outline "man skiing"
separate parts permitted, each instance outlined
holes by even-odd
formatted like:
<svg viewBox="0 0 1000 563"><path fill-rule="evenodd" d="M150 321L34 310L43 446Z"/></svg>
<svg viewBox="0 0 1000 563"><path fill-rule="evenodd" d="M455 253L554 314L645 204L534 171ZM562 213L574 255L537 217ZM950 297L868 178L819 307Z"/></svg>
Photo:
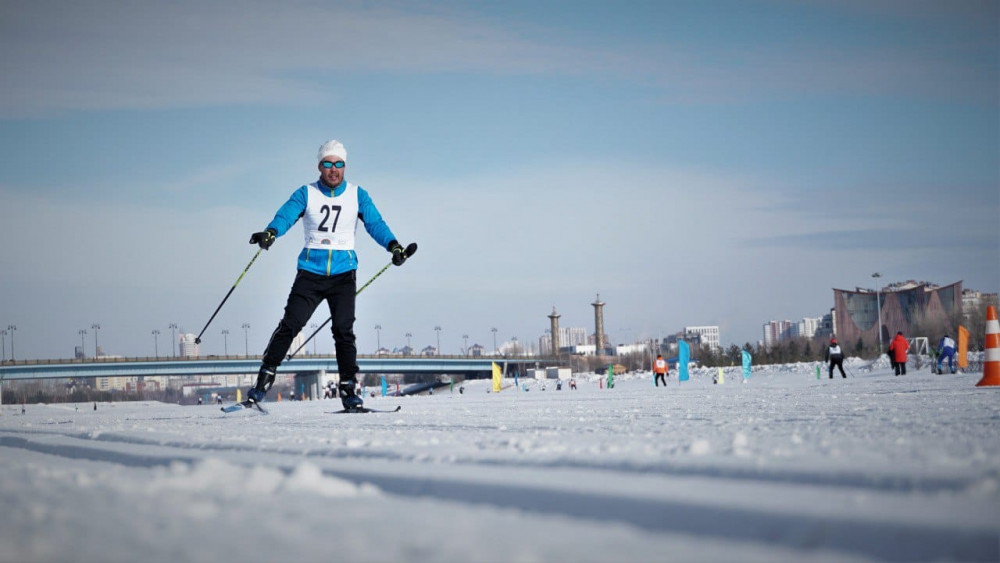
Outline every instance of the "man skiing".
<svg viewBox="0 0 1000 563"><path fill-rule="evenodd" d="M950 337L947 333L940 341L937 351L938 355L937 366L937 373L942 374L943 362L944 358L947 357L950 371L953 374L957 373L954 365L956 354L956 341Z"/></svg>
<svg viewBox="0 0 1000 563"><path fill-rule="evenodd" d="M266 250L302 217L305 239L304 247L298 257L296 277L289 294L283 317L268 342L254 387L248 391L248 406L262 401L274 382L277 370L296 336L308 321L319 304L325 300L330 310L339 374L339 392L344 408L350 412L363 408L363 399L356 394L357 355L354 332L357 258L354 248L357 222L361 220L372 239L392 253L392 264L401 266L407 257L403 247L383 219L368 193L360 187L345 180L346 162L346 149L338 140L330 140L320 147L318 157L319 181L299 187L282 206L264 230L252 234L250 242Z"/></svg>
<svg viewBox="0 0 1000 563"><path fill-rule="evenodd" d="M835 365L838 368L843 378L847 377L843 368L843 353L837 341L836 337L832 337L825 354L826 359L829 363L829 378L832 379Z"/></svg>
<svg viewBox="0 0 1000 563"><path fill-rule="evenodd" d="M666 387L665 377L667 370L667 362L662 357L662 355L657 355L656 359L654 362L653 370L655 375L654 380L654 384L658 387L661 380Z"/></svg>

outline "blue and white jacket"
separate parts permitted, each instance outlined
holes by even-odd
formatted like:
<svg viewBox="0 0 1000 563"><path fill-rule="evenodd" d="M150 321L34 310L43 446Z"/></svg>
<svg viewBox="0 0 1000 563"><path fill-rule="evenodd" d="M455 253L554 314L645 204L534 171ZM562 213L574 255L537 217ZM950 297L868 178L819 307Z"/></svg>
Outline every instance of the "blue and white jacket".
<svg viewBox="0 0 1000 563"><path fill-rule="evenodd" d="M359 267L354 245L354 233L359 219L363 222L366 230L377 243L388 250L389 244L396 239L366 191L359 186L349 185L346 180L332 190L320 181L305 185L296 190L281 207L267 227L274 230L277 237L281 237L301 218L309 211L309 192L321 194L326 198L337 198L345 195L349 188L356 191L357 214L353 217L342 217L343 221L337 231L346 233L346 238L329 247L324 247L317 243L310 243L312 227L304 223L306 242L305 246L298 257L298 269L321 275L331 276L355 270ZM305 223L310 223L308 216Z"/></svg>

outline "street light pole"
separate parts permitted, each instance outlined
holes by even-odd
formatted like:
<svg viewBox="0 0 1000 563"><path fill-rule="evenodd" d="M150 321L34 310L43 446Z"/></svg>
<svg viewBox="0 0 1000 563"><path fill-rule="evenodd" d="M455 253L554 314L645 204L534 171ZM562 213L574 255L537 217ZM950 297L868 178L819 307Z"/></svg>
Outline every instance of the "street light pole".
<svg viewBox="0 0 1000 563"><path fill-rule="evenodd" d="M101 327L99 324L95 323L90 327L94 330L95 342L95 360L99 356L98 345L98 332Z"/></svg>
<svg viewBox="0 0 1000 563"><path fill-rule="evenodd" d="M6 362L6 354L5 349L6 341L6 337L8 333L5 329L0 331L0 363Z"/></svg>
<svg viewBox="0 0 1000 563"><path fill-rule="evenodd" d="M176 347L177 343L175 332L178 327L175 323L170 323L167 327L171 329L172 335L172 346L171 351L172 357L176 357L177 355Z"/></svg>
<svg viewBox="0 0 1000 563"><path fill-rule="evenodd" d="M313 345L314 343L313 350L313 356L317 355L316 343L317 339L313 339ZM318 327L319 326L315 324L311 324L310 327L315 333L315 331Z"/></svg>
<svg viewBox="0 0 1000 563"><path fill-rule="evenodd" d="M242 327L244 329L245 335L245 356L249 358L248 345L248 329L250 328L250 324L248 323L244 323L243 322Z"/></svg>
<svg viewBox="0 0 1000 563"><path fill-rule="evenodd" d="M437 355L439 356L441 355L440 338L440 331L442 330L440 326L435 326L434 329L437 333Z"/></svg>
<svg viewBox="0 0 1000 563"><path fill-rule="evenodd" d="M377 344L376 354L377 356L380 352L381 348L380 341L380 332L382 328L380 324L376 324L374 328L376 330L377 336Z"/></svg>
<svg viewBox="0 0 1000 563"><path fill-rule="evenodd" d="M85 335L87 334L87 330L86 329L82 329L77 332L81 335L81 350L82 358L85 358Z"/></svg>
<svg viewBox="0 0 1000 563"><path fill-rule="evenodd" d="M228 337L229 333L230 333L228 329L224 329L220 332L224 337L224 355L228 357Z"/></svg>
<svg viewBox="0 0 1000 563"><path fill-rule="evenodd" d="M17 325L9 325L7 328L10 333L11 343L11 362L15 361L14 346L14 333L17 329Z"/></svg>
<svg viewBox="0 0 1000 563"><path fill-rule="evenodd" d="M464 346L464 350L463 354L468 357L468 346L467 344L468 336L467 334L463 334Z"/></svg>
<svg viewBox="0 0 1000 563"><path fill-rule="evenodd" d="M153 329L152 332L153 337L154 335L154 353L156 358L158 359L158 336L161 332L157 329Z"/></svg>
<svg viewBox="0 0 1000 563"><path fill-rule="evenodd" d="M880 302L879 283L878 279L882 276L877 272L872 275L875 280L876 290L877 312L878 316L877 323L877 327L879 343L879 356L882 354L882 324Z"/></svg>
<svg viewBox="0 0 1000 563"><path fill-rule="evenodd" d="M407 339L407 350L410 355L412 355L412 348L410 342L412 335L412 334L408 332L404 335Z"/></svg>
<svg viewBox="0 0 1000 563"><path fill-rule="evenodd" d="M497 332L498 328L494 327L490 330L493 334L494 348L494 355L499 352L498 351L496 337Z"/></svg>

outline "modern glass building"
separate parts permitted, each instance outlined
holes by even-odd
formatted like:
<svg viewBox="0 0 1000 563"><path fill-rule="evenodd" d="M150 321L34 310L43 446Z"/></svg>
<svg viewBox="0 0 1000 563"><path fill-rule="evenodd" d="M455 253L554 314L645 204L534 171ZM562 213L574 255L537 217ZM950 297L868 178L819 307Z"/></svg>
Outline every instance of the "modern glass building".
<svg viewBox="0 0 1000 563"><path fill-rule="evenodd" d="M877 291L858 287L855 291L834 289L835 333L842 343L852 345L859 337L867 344L879 342L879 330L881 330L883 344L888 343L897 331L907 336L921 336L910 334L910 327L918 319L942 323L949 327L954 313L962 308L962 281L943 286L922 282L909 281L904 283L891 285Z"/></svg>

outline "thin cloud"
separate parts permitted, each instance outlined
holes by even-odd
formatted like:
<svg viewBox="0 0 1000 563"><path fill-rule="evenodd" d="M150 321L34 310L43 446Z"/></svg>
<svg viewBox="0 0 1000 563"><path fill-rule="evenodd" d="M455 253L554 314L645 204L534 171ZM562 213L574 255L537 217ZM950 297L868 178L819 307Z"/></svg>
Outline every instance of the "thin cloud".
<svg viewBox="0 0 1000 563"><path fill-rule="evenodd" d="M138 109L243 104L313 104L337 96L324 82L347 72L414 74L456 72L525 75L555 74L629 80L657 85L664 100L673 103L743 103L808 95L907 95L997 103L996 64L968 57L976 44L935 43L929 48L910 50L844 45L814 47L795 39L767 48L709 44L700 41L625 37L615 43L596 46L567 29L540 29L530 22L505 21L502 25L458 11L446 13L429 6L373 7L295 3L190 3L33 2L0 7L0 69L5 78L0 87L0 116L21 117L71 110Z"/></svg>
<svg viewBox="0 0 1000 563"><path fill-rule="evenodd" d="M906 227L908 228L874 228L809 232L762 237L747 239L745 243L748 248L792 248L821 250L829 252L849 252L879 248L890 248L897 251L929 251L955 249L966 251L993 251L996 247L996 241L971 234L957 233L946 236Z"/></svg>

